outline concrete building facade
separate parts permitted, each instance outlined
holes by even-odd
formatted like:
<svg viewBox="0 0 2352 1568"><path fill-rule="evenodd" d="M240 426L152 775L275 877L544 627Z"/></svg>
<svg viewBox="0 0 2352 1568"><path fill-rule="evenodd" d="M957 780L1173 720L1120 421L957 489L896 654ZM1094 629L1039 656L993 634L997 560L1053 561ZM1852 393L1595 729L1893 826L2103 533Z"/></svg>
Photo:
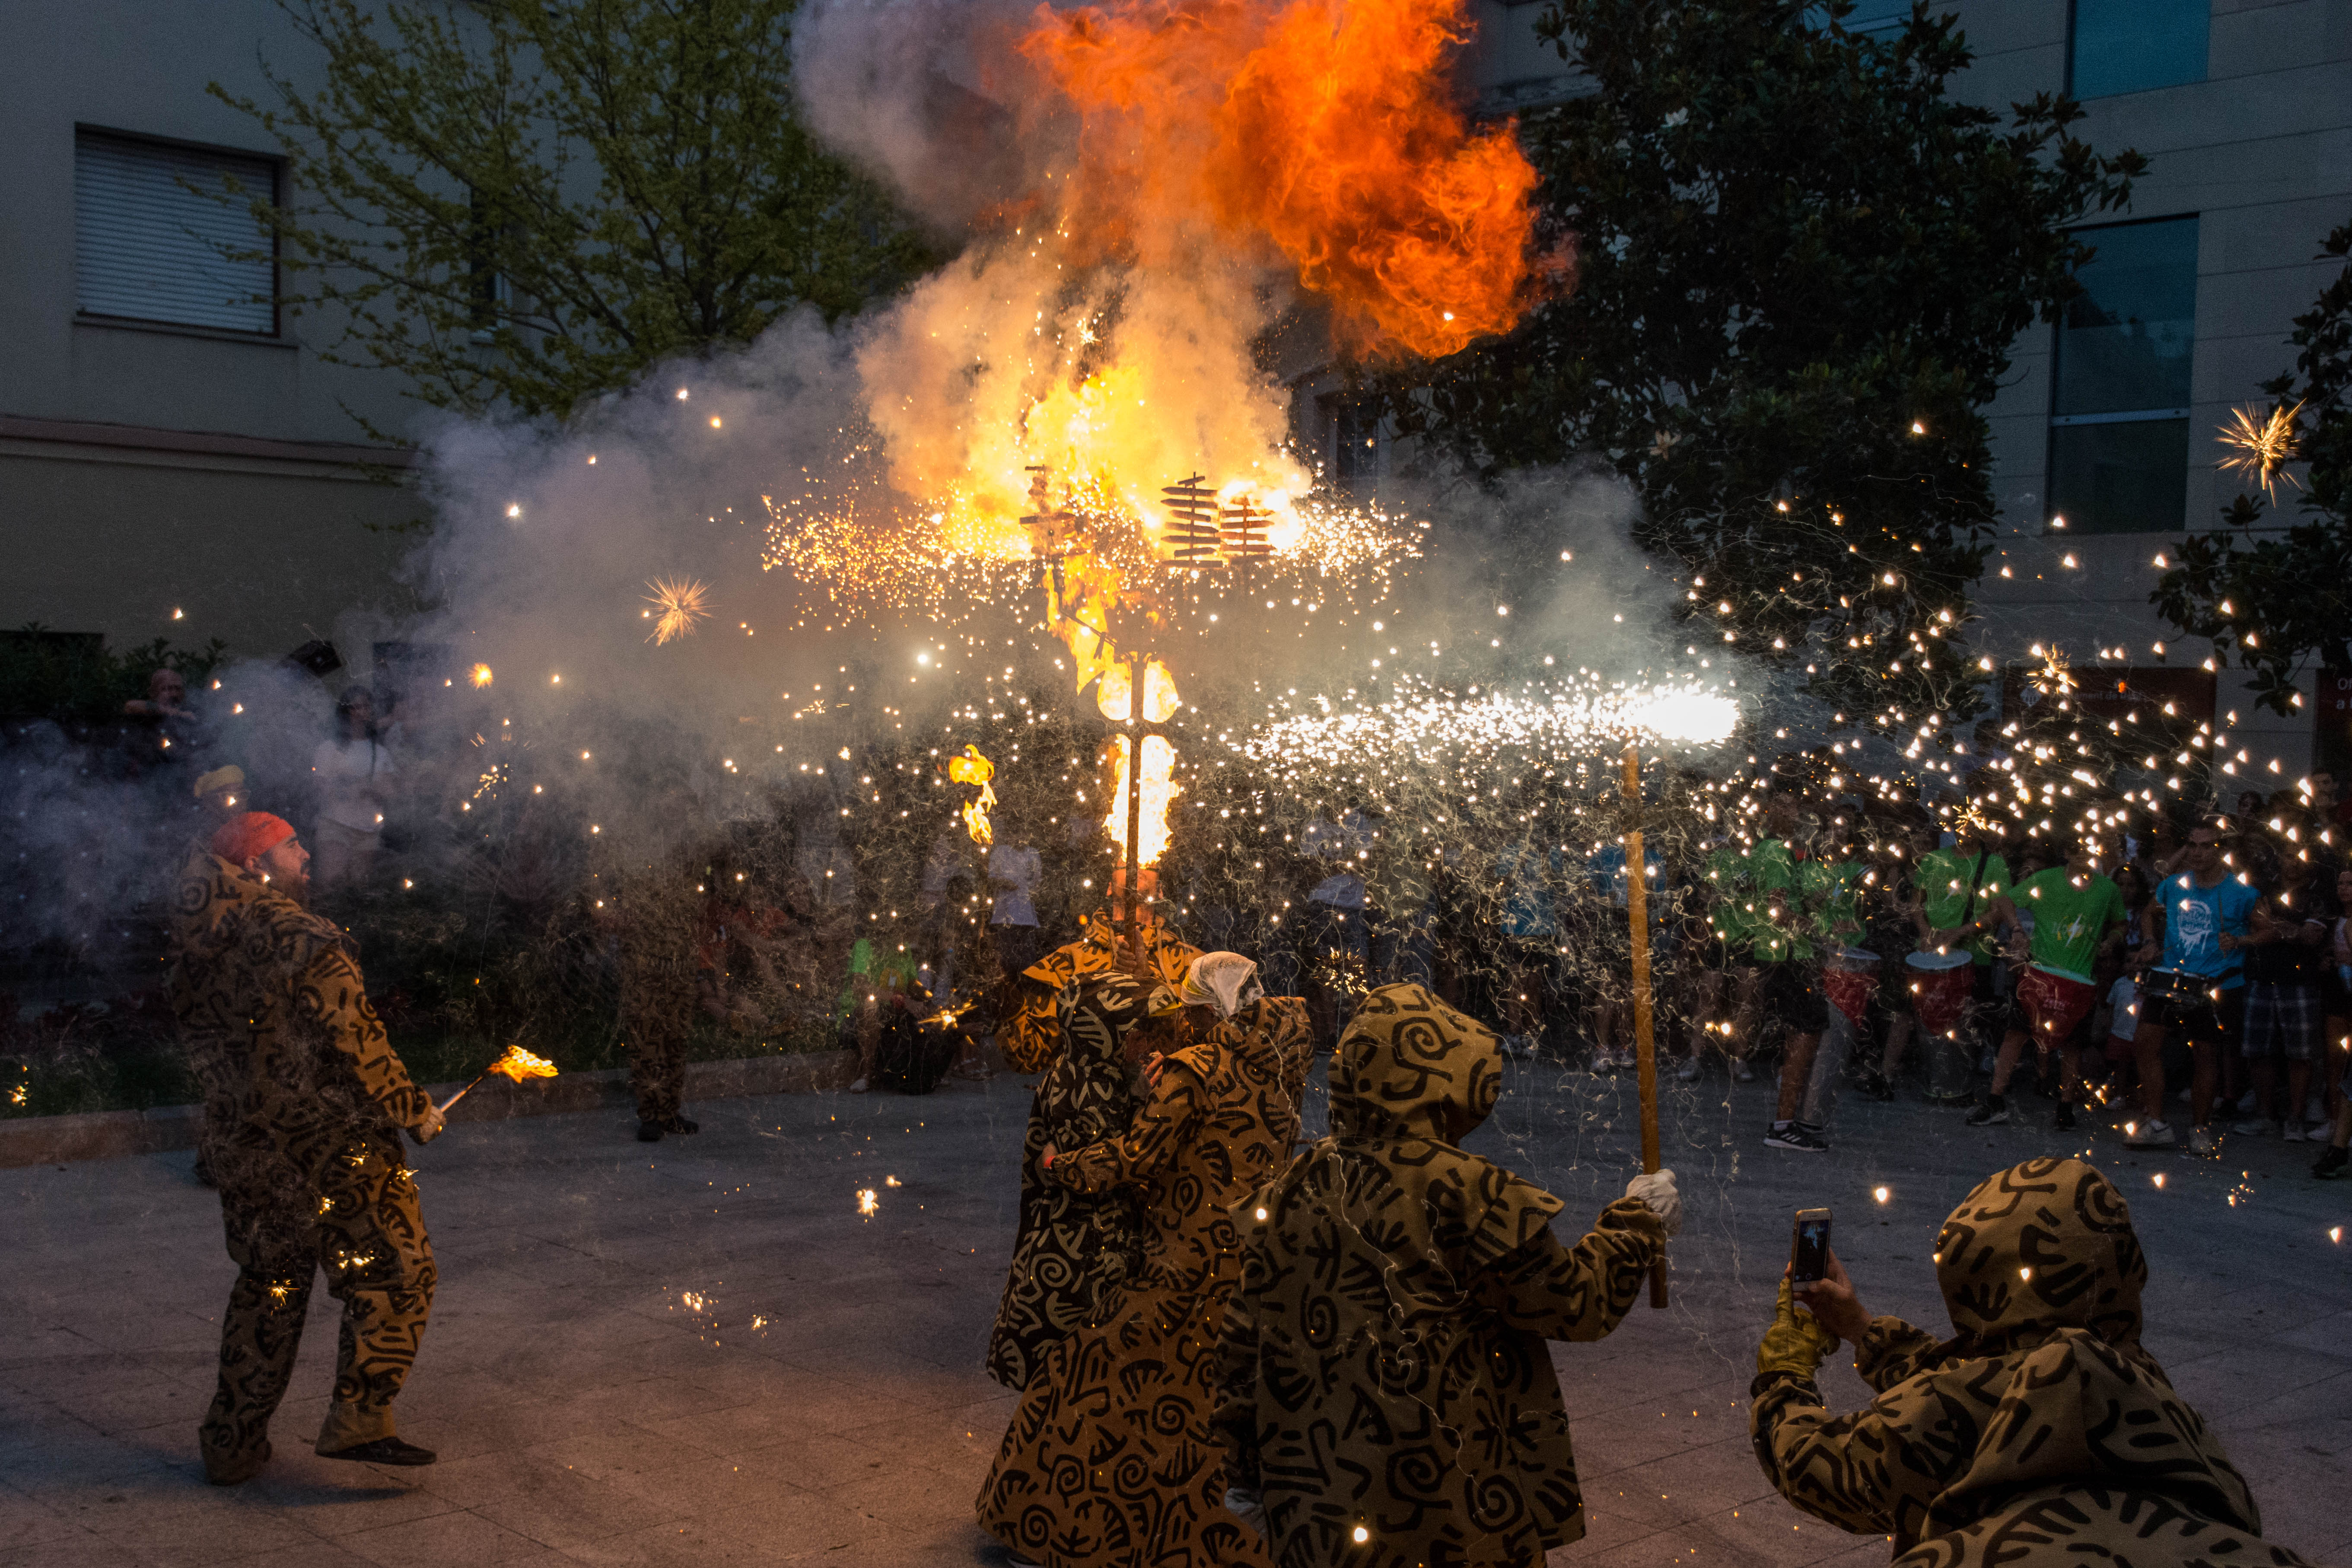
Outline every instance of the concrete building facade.
<svg viewBox="0 0 2352 1568"><path fill-rule="evenodd" d="M218 637L236 657L278 657L360 606L397 605L394 569L424 508L401 478L409 456L396 442L416 416L392 376L324 363L336 323L284 310L271 258L231 254L268 248L268 238L236 207L199 194L232 174L249 190L281 178L271 141L257 123L207 89L268 101L264 66L299 83L317 77L315 54L272 0L171 6L142 0L0 0L0 626L104 634L119 647L161 636L194 647Z"/></svg>

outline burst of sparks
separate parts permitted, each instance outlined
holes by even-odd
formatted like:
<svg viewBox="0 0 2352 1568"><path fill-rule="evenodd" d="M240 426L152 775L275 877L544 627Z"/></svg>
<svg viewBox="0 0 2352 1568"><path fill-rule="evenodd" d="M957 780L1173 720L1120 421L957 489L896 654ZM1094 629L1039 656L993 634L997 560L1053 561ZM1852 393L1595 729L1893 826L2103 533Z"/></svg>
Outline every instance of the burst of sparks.
<svg viewBox="0 0 2352 1568"><path fill-rule="evenodd" d="M857 1211L861 1217L869 1217L878 1210L879 1203L878 1193L874 1189L860 1189L857 1194Z"/></svg>
<svg viewBox="0 0 2352 1568"><path fill-rule="evenodd" d="M485 663L478 663L473 668L471 673L471 684L478 689L488 687L492 682L494 678L491 667Z"/></svg>
<svg viewBox="0 0 2352 1568"><path fill-rule="evenodd" d="M2259 484L2267 497L2275 501L2275 482L2282 478L2300 489L2299 483L2284 468L2294 458L2298 433L2296 420L2302 403L2291 407L2274 406L2259 421L2247 408L2232 409L2231 424L2218 427L2219 441L2235 454L2222 458L2218 467L2242 474L2247 481Z"/></svg>
<svg viewBox="0 0 2352 1568"><path fill-rule="evenodd" d="M660 646L690 634L710 614L707 605L709 585L698 580L688 578L658 578L648 581L646 601L652 607L644 614L655 623L647 639Z"/></svg>

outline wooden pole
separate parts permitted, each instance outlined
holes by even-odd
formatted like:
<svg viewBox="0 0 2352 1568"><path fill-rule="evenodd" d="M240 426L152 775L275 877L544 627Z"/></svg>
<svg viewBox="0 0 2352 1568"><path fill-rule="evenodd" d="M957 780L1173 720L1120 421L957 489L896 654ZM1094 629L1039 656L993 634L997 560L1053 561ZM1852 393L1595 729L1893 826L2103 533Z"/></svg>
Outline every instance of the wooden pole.
<svg viewBox="0 0 2352 1568"><path fill-rule="evenodd" d="M1138 905L1140 896L1139 836L1141 749L1145 714L1146 655L1139 653L1133 657L1128 741L1129 774L1126 807L1126 890L1125 917L1136 963L1140 967L1144 955L1143 930Z"/></svg>
<svg viewBox="0 0 2352 1568"><path fill-rule="evenodd" d="M1646 898L1646 866L1642 823L1642 791L1638 742L1626 746L1622 765L1622 788L1629 813L1625 843L1635 1038L1637 1059L1643 1172L1654 1173L1660 1169L1660 1139L1657 1106L1657 1071ZM1667 1265L1662 1256L1651 1273L1651 1305L1662 1310L1668 1305Z"/></svg>

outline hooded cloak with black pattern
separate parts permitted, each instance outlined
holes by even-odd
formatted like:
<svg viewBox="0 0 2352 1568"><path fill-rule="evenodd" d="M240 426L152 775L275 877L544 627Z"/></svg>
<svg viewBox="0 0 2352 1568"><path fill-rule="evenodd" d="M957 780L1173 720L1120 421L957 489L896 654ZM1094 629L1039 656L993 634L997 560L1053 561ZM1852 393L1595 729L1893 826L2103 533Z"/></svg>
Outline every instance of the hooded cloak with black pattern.
<svg viewBox="0 0 2352 1568"><path fill-rule="evenodd" d="M2261 1541L2259 1509L2217 1439L2139 1342L2146 1266L2125 1199L2099 1171L2080 1160L2039 1157L1987 1178L1948 1216L1937 1241L1936 1268L1955 1334L1943 1342L1895 1317L1874 1318L1856 1351L1855 1369L1879 1395L1860 1413L1832 1416L1812 1378L1785 1370L1759 1373L1753 1387L1751 1433L1767 1477L1801 1510L1852 1531L1892 1536L1895 1568L2030 1568L2127 1563L2133 1568L2305 1564L2300 1556Z"/></svg>
<svg viewBox="0 0 2352 1568"><path fill-rule="evenodd" d="M1051 952L1019 975L1014 1012L998 1034L999 1049L1013 1070L1024 1074L1044 1070L1051 1062L1061 1039L1057 1000L1071 984L1086 976L1136 968L1133 942L1122 934L1107 908L1091 915L1080 938ZM1148 910L1139 910L1142 952L1141 971L1146 979L1172 986L1180 984L1199 950L1175 938L1164 922Z"/></svg>
<svg viewBox="0 0 2352 1568"><path fill-rule="evenodd" d="M1045 1351L1081 1323L1091 1321L1102 1288L1127 1276L1139 1261L1143 1226L1135 1193L1122 1188L1086 1194L1048 1179L1038 1168L1039 1154L1049 1142L1060 1150L1078 1149L1128 1131L1141 1102L1134 1070L1122 1058L1127 1036L1148 1017L1149 988L1121 973L1084 974L1065 987L1058 999L1061 1042L1034 1095L1024 1146L1020 1219L1013 1257L987 1352L987 1371L996 1381L1018 1392L1036 1374Z"/></svg>
<svg viewBox="0 0 2352 1568"><path fill-rule="evenodd" d="M1210 1426L1216 1356L1225 1304L1239 1276L1239 1236L1232 1210L1286 1163L1297 1131L1312 1039L1302 1000L1264 997L1242 1006L1201 1042L1168 1055L1133 1128L1087 1146L1059 1151L1047 1180L1076 1194L1136 1193L1147 1226L1138 1270L1108 1289L1097 1314L1049 1348L1012 1422L976 1507L982 1525L1021 1556L1057 1568L1266 1566L1260 1540L1223 1506L1223 1454Z"/></svg>
<svg viewBox="0 0 2352 1568"><path fill-rule="evenodd" d="M1332 1135L1309 1148L1244 1214L1243 1278L1226 1313L1215 1424L1227 1447L1232 1483L1261 1491L1274 1558L1285 1568L1343 1563L1352 1568L1524 1568L1584 1531L1570 1431L1547 1340L1603 1338L1631 1308L1664 1246L1664 1226L1639 1200L1613 1202L1574 1249L1561 1247L1549 1228L1561 1201L1457 1144L1492 1112L1501 1086L1499 1037L1416 984L1396 984L1369 993L1339 1045L1330 1086Z"/></svg>

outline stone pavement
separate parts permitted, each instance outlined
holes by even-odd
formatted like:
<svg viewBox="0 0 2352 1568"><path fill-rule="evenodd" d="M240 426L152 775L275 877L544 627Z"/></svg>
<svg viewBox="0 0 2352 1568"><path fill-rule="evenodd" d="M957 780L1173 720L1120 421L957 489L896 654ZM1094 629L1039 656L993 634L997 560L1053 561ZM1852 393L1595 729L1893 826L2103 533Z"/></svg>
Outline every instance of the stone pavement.
<svg viewBox="0 0 2352 1568"><path fill-rule="evenodd" d="M320 1291L269 1471L240 1489L204 1484L194 1434L210 1394L216 1316L230 1281L213 1195L192 1183L186 1152L0 1172L0 1567L151 1564L956 1564L1001 1563L970 1509L1013 1403L978 1369L1011 1241L1025 1084L1013 1077L916 1099L815 1094L706 1103L699 1137L636 1145L626 1116L604 1112L458 1127L415 1159L443 1279L419 1367L399 1406L404 1434L441 1452L434 1468L380 1471L310 1454L331 1376L333 1304ZM1589 1537L1553 1554L1553 1564L1884 1563L1887 1546L1800 1517L1764 1486L1747 1440L1745 1393L1796 1205L1833 1205L1840 1249L1870 1307L1946 1330L1927 1258L1942 1215L1982 1174L2034 1152L2089 1150L2129 1195L2152 1266L2147 1342L2252 1481L2272 1539L2322 1562L2352 1563L2352 1261L2326 1231L2352 1220L2352 1187L2310 1182L2307 1146L2235 1140L2221 1163L2126 1153L2112 1133L2058 1135L2029 1098L2037 1124L1969 1131L1954 1110L1846 1103L1829 1155L1771 1152L1759 1142L1769 1086L1709 1083L1669 1091L1665 1143L1690 1204L1667 1311L1642 1307L1605 1342L1557 1348L1589 1503ZM1636 1151L1630 1085L1519 1068L1496 1117L1473 1142L1590 1212L1622 1189ZM1823 1379L1833 1405L1860 1405L1861 1383L1841 1363Z"/></svg>

